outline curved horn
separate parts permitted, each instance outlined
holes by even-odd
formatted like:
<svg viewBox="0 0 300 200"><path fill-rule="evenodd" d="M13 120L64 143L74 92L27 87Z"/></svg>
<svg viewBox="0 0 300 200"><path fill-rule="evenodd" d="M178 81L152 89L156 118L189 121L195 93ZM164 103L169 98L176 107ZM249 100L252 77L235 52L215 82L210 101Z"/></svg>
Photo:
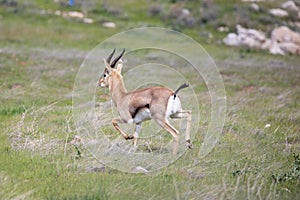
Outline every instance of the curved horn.
<svg viewBox="0 0 300 200"><path fill-rule="evenodd" d="M113 51L106 60L109 65L111 60L111 59L114 54L116 49L113 50Z"/></svg>
<svg viewBox="0 0 300 200"><path fill-rule="evenodd" d="M125 51L125 49L123 49L123 50L119 56L116 57L118 58L115 58L111 64L111 67L114 68L116 64L123 55Z"/></svg>

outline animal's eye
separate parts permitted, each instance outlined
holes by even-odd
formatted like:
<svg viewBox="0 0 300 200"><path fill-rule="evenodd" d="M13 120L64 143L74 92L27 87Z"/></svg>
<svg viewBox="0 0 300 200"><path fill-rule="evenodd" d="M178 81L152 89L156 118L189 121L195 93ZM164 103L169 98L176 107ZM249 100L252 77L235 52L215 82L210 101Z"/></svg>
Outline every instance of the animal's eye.
<svg viewBox="0 0 300 200"><path fill-rule="evenodd" d="M104 74L103 76L105 79L106 75L106 74Z"/></svg>

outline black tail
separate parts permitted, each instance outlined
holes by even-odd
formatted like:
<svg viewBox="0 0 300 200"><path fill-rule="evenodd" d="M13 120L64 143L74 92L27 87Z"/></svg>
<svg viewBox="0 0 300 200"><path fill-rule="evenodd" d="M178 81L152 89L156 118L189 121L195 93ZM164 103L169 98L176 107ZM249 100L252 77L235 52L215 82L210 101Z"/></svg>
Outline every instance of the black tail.
<svg viewBox="0 0 300 200"><path fill-rule="evenodd" d="M174 99L175 99L177 94L180 90L184 88L189 87L189 84L185 83L181 85L174 93Z"/></svg>

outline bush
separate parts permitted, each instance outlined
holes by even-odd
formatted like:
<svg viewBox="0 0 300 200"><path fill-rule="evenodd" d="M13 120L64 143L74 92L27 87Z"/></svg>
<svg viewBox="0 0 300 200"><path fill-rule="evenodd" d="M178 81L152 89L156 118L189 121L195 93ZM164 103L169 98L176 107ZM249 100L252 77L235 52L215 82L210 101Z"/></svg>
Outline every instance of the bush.
<svg viewBox="0 0 300 200"><path fill-rule="evenodd" d="M293 159L294 161L290 171L284 173L277 175L279 174L273 174L272 177L275 181L276 182L281 182L293 180L297 180L300 181L300 155L293 153Z"/></svg>
<svg viewBox="0 0 300 200"><path fill-rule="evenodd" d="M150 6L148 10L149 15L152 16L157 16L161 14L163 9L163 6L158 4L157 4Z"/></svg>

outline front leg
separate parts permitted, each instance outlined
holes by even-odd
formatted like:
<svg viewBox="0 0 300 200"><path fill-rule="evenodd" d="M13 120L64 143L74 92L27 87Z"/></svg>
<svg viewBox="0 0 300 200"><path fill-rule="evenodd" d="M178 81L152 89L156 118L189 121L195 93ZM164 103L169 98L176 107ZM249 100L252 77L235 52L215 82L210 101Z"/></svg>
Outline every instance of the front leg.
<svg viewBox="0 0 300 200"><path fill-rule="evenodd" d="M125 139L127 140L135 138L131 135L129 135L122 131L119 126L118 123L124 123L124 121L119 118L116 118L112 120L112 123L114 127L124 138Z"/></svg>

